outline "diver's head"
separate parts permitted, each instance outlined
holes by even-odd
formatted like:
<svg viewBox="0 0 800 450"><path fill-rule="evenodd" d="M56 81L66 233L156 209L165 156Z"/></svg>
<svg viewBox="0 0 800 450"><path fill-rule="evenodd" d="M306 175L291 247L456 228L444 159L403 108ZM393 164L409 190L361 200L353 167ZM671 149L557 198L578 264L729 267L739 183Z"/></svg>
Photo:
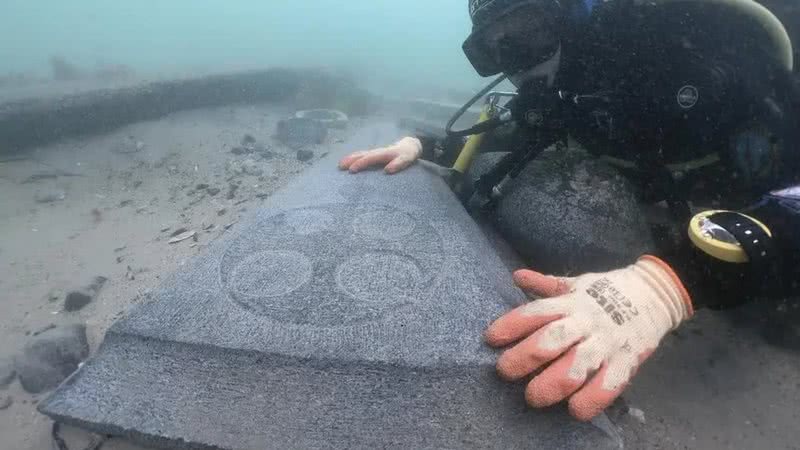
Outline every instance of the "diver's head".
<svg viewBox="0 0 800 450"><path fill-rule="evenodd" d="M516 75L529 71L535 67L554 59L560 48L560 44L566 21L574 16L572 5L577 0L469 0L469 11L473 26L471 34L465 41L462 47L467 57L480 76L490 76L503 72L513 80ZM593 0L584 0L579 2L582 8L592 4Z"/></svg>

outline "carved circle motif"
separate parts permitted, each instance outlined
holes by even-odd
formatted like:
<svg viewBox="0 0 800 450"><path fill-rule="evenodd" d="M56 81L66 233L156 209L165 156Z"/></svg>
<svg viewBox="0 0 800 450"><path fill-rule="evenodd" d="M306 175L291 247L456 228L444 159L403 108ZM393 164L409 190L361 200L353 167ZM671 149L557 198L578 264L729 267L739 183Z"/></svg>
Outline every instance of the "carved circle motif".
<svg viewBox="0 0 800 450"><path fill-rule="evenodd" d="M410 214L391 207L379 205L332 205L295 209L258 219L255 225L232 241L226 249L220 265L220 278L229 298L246 310L283 322L327 327L379 320L388 312L410 306L430 289L444 262L443 244L440 237L430 224Z"/></svg>

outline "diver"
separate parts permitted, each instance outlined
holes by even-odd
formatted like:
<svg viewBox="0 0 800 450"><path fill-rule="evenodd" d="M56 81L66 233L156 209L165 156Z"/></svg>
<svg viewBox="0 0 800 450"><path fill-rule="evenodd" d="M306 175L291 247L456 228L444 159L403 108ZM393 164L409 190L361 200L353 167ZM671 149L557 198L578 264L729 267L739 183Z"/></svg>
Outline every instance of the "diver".
<svg viewBox="0 0 800 450"><path fill-rule="evenodd" d="M406 137L388 147L353 153L340 160L339 167L354 173L380 165L391 175L422 159L447 167L458 161L467 135L494 137L493 147L505 147L504 159L469 183L466 205L489 215L503 199L503 183L549 148L561 148L570 138L586 150L588 158L600 158L634 186L637 205L660 205L681 231L677 239L658 239L652 250L610 270L594 270L577 276L547 275L528 269L516 270L513 282L534 300L507 313L490 324L484 337L493 347L508 347L497 360L498 374L506 380L521 380L535 374L524 393L530 406L544 407L567 400L572 416L587 421L603 411L623 392L639 366L656 350L663 337L691 317L696 308L727 308L755 298L777 298L797 291L800 238L800 173L795 146L799 91L793 75L793 48L779 19L753 0L708 1L704 0L469 0L473 30L462 46L467 58L482 77L504 74L517 89L512 99L470 130L454 132L443 138L424 135ZM528 236L545 242L552 236Z"/></svg>

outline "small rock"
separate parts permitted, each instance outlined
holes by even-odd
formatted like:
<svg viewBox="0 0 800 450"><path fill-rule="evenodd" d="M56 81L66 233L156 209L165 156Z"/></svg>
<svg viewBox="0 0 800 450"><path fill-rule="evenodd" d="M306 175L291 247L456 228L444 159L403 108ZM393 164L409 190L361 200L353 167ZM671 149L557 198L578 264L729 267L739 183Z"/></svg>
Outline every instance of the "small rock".
<svg viewBox="0 0 800 450"><path fill-rule="evenodd" d="M183 234L190 230L189 229L185 227L180 227L171 233L170 237L175 237L182 234Z"/></svg>
<svg viewBox="0 0 800 450"><path fill-rule="evenodd" d="M203 230L206 231L213 229L216 226L213 223L203 226Z"/></svg>
<svg viewBox="0 0 800 450"><path fill-rule="evenodd" d="M225 171L233 176L241 175L244 173L244 169L242 163L236 160L227 160L225 170Z"/></svg>
<svg viewBox="0 0 800 450"><path fill-rule="evenodd" d="M246 159L242 164L243 169L245 174L253 176L260 176L264 174L263 170L255 161L251 159Z"/></svg>
<svg viewBox="0 0 800 450"><path fill-rule="evenodd" d="M131 281L135 280L135 274L133 270L130 266L127 266L127 269L125 277L129 280Z"/></svg>
<svg viewBox="0 0 800 450"><path fill-rule="evenodd" d="M124 261L124 255L121 255L116 257L116 263L120 263Z"/></svg>
<svg viewBox="0 0 800 450"><path fill-rule="evenodd" d="M253 135L245 134L242 139L241 138L240 144L244 146L251 146L255 145L256 141L256 139L252 136Z"/></svg>
<svg viewBox="0 0 800 450"><path fill-rule="evenodd" d="M229 188L226 197L229 201L230 200L234 198L239 187L239 185L237 184L231 183L230 185L229 183Z"/></svg>
<svg viewBox="0 0 800 450"><path fill-rule="evenodd" d="M116 252L120 252L126 249L128 247L124 246L120 246L122 247L118 247L113 250L116 254Z"/></svg>
<svg viewBox="0 0 800 450"><path fill-rule="evenodd" d="M218 216L222 216L226 214L227 213L227 209L226 208L222 208L216 211Z"/></svg>
<svg viewBox="0 0 800 450"><path fill-rule="evenodd" d="M5 388L15 379L16 373L13 362L10 358L0 357L0 388Z"/></svg>
<svg viewBox="0 0 800 450"><path fill-rule="evenodd" d="M48 293L46 297L48 301L52 303L57 301L61 299L63 297L64 293L62 290L58 289L51 289Z"/></svg>
<svg viewBox="0 0 800 450"><path fill-rule="evenodd" d="M162 227L160 230L160 232L166 232L170 230L172 228L169 226L165 226L167 227Z"/></svg>
<svg viewBox="0 0 800 450"><path fill-rule="evenodd" d="M67 296L65 300L64 306L64 310L70 312L78 311L87 305L92 301L93 297L91 293L83 291L71 291Z"/></svg>
<svg viewBox="0 0 800 450"><path fill-rule="evenodd" d="M210 187L209 186L209 185L205 183L199 183L201 184L197 184L195 188L197 190L205 190Z"/></svg>
<svg viewBox="0 0 800 450"><path fill-rule="evenodd" d="M196 231L192 230L178 235L174 237L167 242L170 244L174 244L192 238L196 240Z"/></svg>
<svg viewBox="0 0 800 450"><path fill-rule="evenodd" d="M646 423L645 413L640 409L633 407L629 407L628 412L629 415L642 424Z"/></svg>
<svg viewBox="0 0 800 450"><path fill-rule="evenodd" d="M13 398L9 395L4 394L0 394L0 410L4 410L9 408L13 403Z"/></svg>
<svg viewBox="0 0 800 450"><path fill-rule="evenodd" d="M216 196L221 190L220 188L214 187L210 187L206 189L206 192L211 196Z"/></svg>
<svg viewBox="0 0 800 450"><path fill-rule="evenodd" d="M55 328L44 333L28 342L25 346L22 353L16 356L14 360L15 369L19 377L23 388L30 393L40 393L56 387L73 372L77 369L80 363L88 356L89 348L84 325L70 325Z"/></svg>
<svg viewBox="0 0 800 450"><path fill-rule="evenodd" d="M56 328L56 325L52 323L32 333L33 336L37 336L49 330Z"/></svg>
<svg viewBox="0 0 800 450"><path fill-rule="evenodd" d="M78 311L90 303L97 295L107 280L107 278L98 275L91 283L84 287L73 290L67 294L64 304L64 310L68 312Z"/></svg>
<svg viewBox="0 0 800 450"><path fill-rule="evenodd" d="M128 200L124 200L119 203L119 207L125 207L131 205L133 202L133 200L127 199Z"/></svg>
<svg viewBox="0 0 800 450"><path fill-rule="evenodd" d="M306 149L302 149L297 151L297 159L304 162L309 160L313 158L314 156L314 152L310 150Z"/></svg>
<svg viewBox="0 0 800 450"><path fill-rule="evenodd" d="M66 197L66 192L57 188L56 190L46 191L42 191L35 194L35 198L36 202L41 203L51 203L59 201L63 201Z"/></svg>
<svg viewBox="0 0 800 450"><path fill-rule="evenodd" d="M224 229L226 230L230 229L234 224L235 226L236 221L235 221L224 225Z"/></svg>
<svg viewBox="0 0 800 450"><path fill-rule="evenodd" d="M254 152L254 149L248 149L244 147L235 146L229 152L235 155L240 155L249 154Z"/></svg>

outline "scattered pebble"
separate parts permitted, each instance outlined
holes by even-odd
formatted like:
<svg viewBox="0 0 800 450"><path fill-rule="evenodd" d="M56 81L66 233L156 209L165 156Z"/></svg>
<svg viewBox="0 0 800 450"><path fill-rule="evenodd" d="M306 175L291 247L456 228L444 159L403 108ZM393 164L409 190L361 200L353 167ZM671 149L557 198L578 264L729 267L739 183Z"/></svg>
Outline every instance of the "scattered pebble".
<svg viewBox="0 0 800 450"><path fill-rule="evenodd" d="M227 213L227 209L226 208L222 208L216 211L218 216L222 216L226 214Z"/></svg>
<svg viewBox="0 0 800 450"><path fill-rule="evenodd" d="M56 190L46 191L42 191L35 194L35 198L36 202L41 203L51 203L65 200L66 196L66 192L57 188Z"/></svg>
<svg viewBox="0 0 800 450"><path fill-rule="evenodd" d="M235 221L224 225L224 229L227 230L231 228L231 227L237 223L237 221Z"/></svg>
<svg viewBox="0 0 800 450"><path fill-rule="evenodd" d="M174 237L168 241L169 244L173 244L181 242L188 239L192 238L196 240L196 231L192 230L191 231L187 231Z"/></svg>
<svg viewBox="0 0 800 450"><path fill-rule="evenodd" d="M220 188L214 187L210 187L206 189L206 192L211 196L216 196L221 190Z"/></svg>
<svg viewBox="0 0 800 450"><path fill-rule="evenodd" d="M68 312L72 312L80 310L93 301L96 296L107 280L108 279L102 276L98 276L90 283L84 287L73 290L67 294L64 303L64 310Z"/></svg>
<svg viewBox="0 0 800 450"><path fill-rule="evenodd" d="M239 185L234 183L230 183L226 197L229 201L230 200L234 198L239 187Z"/></svg>
<svg viewBox="0 0 800 450"><path fill-rule="evenodd" d="M629 407L628 412L629 415L642 424L646 423L645 413L640 409L633 407Z"/></svg>
<svg viewBox="0 0 800 450"><path fill-rule="evenodd" d="M13 403L13 399L10 395L4 394L0 394L0 410L4 410L9 408Z"/></svg>
<svg viewBox="0 0 800 450"><path fill-rule="evenodd" d="M115 253L123 251L128 247L126 246L120 246L122 247L118 247L113 250Z"/></svg>
<svg viewBox="0 0 800 450"><path fill-rule="evenodd" d="M129 199L125 199L127 200L124 200L119 203L119 207L123 207L130 206L132 203L133 205L133 200Z"/></svg>
<svg viewBox="0 0 800 450"><path fill-rule="evenodd" d="M51 289L48 293L46 297L49 302L55 302L59 300L63 297L64 293L62 290L58 289Z"/></svg>
<svg viewBox="0 0 800 450"><path fill-rule="evenodd" d="M186 227L180 227L171 233L170 237L175 237L182 234L183 234L190 230Z"/></svg>
<svg viewBox="0 0 800 450"><path fill-rule="evenodd" d="M303 162L311 160L314 156L314 152L311 150L306 149L302 149L297 151L297 158L298 160Z"/></svg>
<svg viewBox="0 0 800 450"><path fill-rule="evenodd" d="M251 159L247 159L242 163L242 167L245 174L252 176L259 176L263 175L264 171L255 161Z"/></svg>
<svg viewBox="0 0 800 450"><path fill-rule="evenodd" d="M127 269L125 277L129 280L131 281L135 280L135 274L131 266L127 266Z"/></svg>
<svg viewBox="0 0 800 450"><path fill-rule="evenodd" d="M56 328L56 325L52 323L48 325L39 330L32 333L33 336L37 336L49 330Z"/></svg>

